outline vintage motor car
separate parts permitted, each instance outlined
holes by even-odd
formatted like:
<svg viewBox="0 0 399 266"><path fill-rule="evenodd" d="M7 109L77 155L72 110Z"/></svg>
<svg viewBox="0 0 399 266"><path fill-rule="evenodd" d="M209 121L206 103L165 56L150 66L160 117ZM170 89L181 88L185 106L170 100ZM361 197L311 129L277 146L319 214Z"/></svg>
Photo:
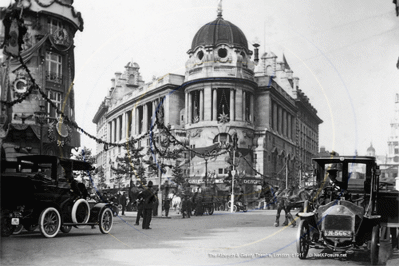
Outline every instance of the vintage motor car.
<svg viewBox="0 0 399 266"><path fill-rule="evenodd" d="M87 200L87 190L84 184L76 182L73 177L73 170L92 170L93 168L88 162L45 155L31 155L18 157L16 162L7 162L2 165L1 182L1 236L10 236L20 223L27 230L38 226L43 236L50 238L56 236L60 230L64 233L69 233L72 227L91 226L93 229L96 224L102 233L109 233L113 224L113 214L108 203L101 203L89 204Z"/></svg>
<svg viewBox="0 0 399 266"><path fill-rule="evenodd" d="M317 195L311 201L305 201L303 211L298 213L300 220L297 235L297 250L300 259L305 259L310 248L321 249L329 248L333 252L344 252L349 254L359 251L369 251L372 265L377 264L379 251L380 217L377 213L377 207L376 203L378 191L380 170L374 157L346 156L330 156L332 157L317 158L313 159L314 167L314 179L317 183L318 187Z"/></svg>

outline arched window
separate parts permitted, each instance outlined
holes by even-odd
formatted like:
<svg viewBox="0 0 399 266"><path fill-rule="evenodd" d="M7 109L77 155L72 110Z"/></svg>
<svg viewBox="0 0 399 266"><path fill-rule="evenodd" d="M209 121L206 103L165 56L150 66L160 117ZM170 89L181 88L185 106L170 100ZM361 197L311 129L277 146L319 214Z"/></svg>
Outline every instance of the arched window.
<svg viewBox="0 0 399 266"><path fill-rule="evenodd" d="M227 143L232 144L232 138L229 134L225 133L221 133L215 137L213 141L213 143L220 143L221 145L221 147L226 147Z"/></svg>

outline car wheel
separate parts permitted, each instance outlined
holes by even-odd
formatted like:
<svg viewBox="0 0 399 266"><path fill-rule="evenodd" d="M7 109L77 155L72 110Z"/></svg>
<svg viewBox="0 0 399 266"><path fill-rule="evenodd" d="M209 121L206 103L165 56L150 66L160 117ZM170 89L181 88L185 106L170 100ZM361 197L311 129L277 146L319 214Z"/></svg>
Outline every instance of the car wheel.
<svg viewBox="0 0 399 266"><path fill-rule="evenodd" d="M208 210L209 215L212 215L214 212L214 208L212 205Z"/></svg>
<svg viewBox="0 0 399 266"><path fill-rule="evenodd" d="M88 202L84 199L78 199L74 204L72 210L72 222L75 223L87 223L90 217L90 208Z"/></svg>
<svg viewBox="0 0 399 266"><path fill-rule="evenodd" d="M69 233L71 231L72 227L73 226L66 226L62 225L60 230L64 233Z"/></svg>
<svg viewBox="0 0 399 266"><path fill-rule="evenodd" d="M371 265L375 265L378 263L379 243L379 226L377 225L373 227L372 232L371 240L370 253Z"/></svg>
<svg viewBox="0 0 399 266"><path fill-rule="evenodd" d="M297 240L296 244L298 256L301 259L305 259L307 256L309 249L310 237L309 226L307 221L302 219L299 223L297 234Z"/></svg>
<svg viewBox="0 0 399 266"><path fill-rule="evenodd" d="M23 226L20 222L20 224L16 226L13 232L14 235L17 235L21 233L23 229Z"/></svg>
<svg viewBox="0 0 399 266"><path fill-rule="evenodd" d="M56 236L60 229L61 225L61 219L58 210L53 207L49 207L49 208L44 209L41 214L39 220L39 224L40 230L42 235L48 238L51 238Z"/></svg>
<svg viewBox="0 0 399 266"><path fill-rule="evenodd" d="M104 234L109 233L111 230L113 223L113 214L111 209L109 208L105 208L101 211L100 216L99 223L100 231Z"/></svg>

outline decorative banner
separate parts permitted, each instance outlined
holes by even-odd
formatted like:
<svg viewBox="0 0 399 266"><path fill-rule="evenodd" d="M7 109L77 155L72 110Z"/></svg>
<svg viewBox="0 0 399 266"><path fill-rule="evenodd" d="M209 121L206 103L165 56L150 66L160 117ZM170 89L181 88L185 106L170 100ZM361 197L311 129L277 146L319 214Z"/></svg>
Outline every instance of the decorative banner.
<svg viewBox="0 0 399 266"><path fill-rule="evenodd" d="M72 129L67 125L66 125L60 121L56 122L58 123L53 122L49 124L48 135L49 140L52 142L56 142L58 146L63 147L64 145L68 145L71 141L71 135Z"/></svg>
<svg viewBox="0 0 399 266"><path fill-rule="evenodd" d="M21 46L23 43L23 36L27 33L27 29L24 25L23 19L19 18L17 10L7 10L3 20L5 30L3 48L4 46L4 54L17 58L20 54Z"/></svg>
<svg viewBox="0 0 399 266"><path fill-rule="evenodd" d="M57 50L64 51L68 50L71 46L72 45L72 41L67 30L61 28L57 30L51 35L50 36L50 41L51 41L53 45Z"/></svg>
<svg viewBox="0 0 399 266"><path fill-rule="evenodd" d="M18 44L19 32L18 23L16 18L14 18L13 20L12 18L11 24L9 29L8 38L5 42L4 53L5 53L14 57L18 57L19 55L19 48Z"/></svg>

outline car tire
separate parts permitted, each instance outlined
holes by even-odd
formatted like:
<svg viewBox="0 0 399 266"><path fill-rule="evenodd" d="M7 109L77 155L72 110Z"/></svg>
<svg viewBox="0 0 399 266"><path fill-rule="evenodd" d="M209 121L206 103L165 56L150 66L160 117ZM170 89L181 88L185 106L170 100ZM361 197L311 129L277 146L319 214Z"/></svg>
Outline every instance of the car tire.
<svg viewBox="0 0 399 266"><path fill-rule="evenodd" d="M13 235L17 235L21 233L23 229L23 226L20 222L20 224L16 226L13 232Z"/></svg>
<svg viewBox="0 0 399 266"><path fill-rule="evenodd" d="M57 209L53 207L49 207L45 209L44 209L40 215L39 220L39 224L40 230L42 235L48 238L50 238L55 237L58 233L60 229L61 225L61 218L59 213Z"/></svg>
<svg viewBox="0 0 399 266"><path fill-rule="evenodd" d="M310 242L310 234L308 222L305 220L301 220L299 223L296 242L297 252L299 259L306 259L309 250Z"/></svg>
<svg viewBox="0 0 399 266"><path fill-rule="evenodd" d="M106 234L110 232L112 228L113 222L113 212L110 208L106 207L101 211L99 219L99 223L100 231L104 234Z"/></svg>
<svg viewBox="0 0 399 266"><path fill-rule="evenodd" d="M370 255L371 265L377 265L378 263L379 244L379 239L380 229L378 225L377 225L373 227L372 232L370 250Z"/></svg>
<svg viewBox="0 0 399 266"><path fill-rule="evenodd" d="M84 199L80 199L76 201L73 206L71 215L72 217L72 222L75 223L87 223L90 217L90 210L89 203Z"/></svg>

